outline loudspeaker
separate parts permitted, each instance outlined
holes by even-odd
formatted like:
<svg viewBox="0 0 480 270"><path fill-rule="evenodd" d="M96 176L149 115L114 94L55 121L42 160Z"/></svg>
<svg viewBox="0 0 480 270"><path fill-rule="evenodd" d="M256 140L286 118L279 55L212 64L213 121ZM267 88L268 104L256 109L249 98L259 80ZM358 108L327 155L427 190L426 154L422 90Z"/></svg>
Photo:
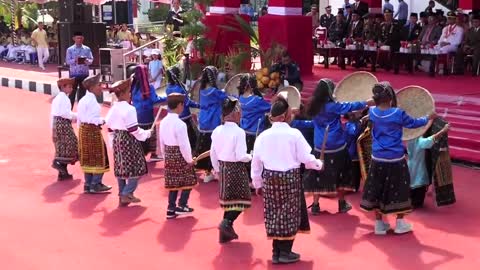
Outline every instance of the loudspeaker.
<svg viewBox="0 0 480 270"><path fill-rule="evenodd" d="M116 1L115 4L115 10L116 24L128 24L129 22L129 16L128 5L127 1ZM102 21L107 23L108 24L114 24L114 19L112 9L113 11L113 3L110 1L102 5Z"/></svg>
<svg viewBox="0 0 480 270"><path fill-rule="evenodd" d="M100 52L100 48L106 47L106 28L105 24L101 23L58 23L58 55L59 65L64 65L65 63L66 50L74 44L73 37L74 32L82 32L85 39L83 44L87 46L91 49L94 58L93 65L98 66L99 64Z"/></svg>
<svg viewBox="0 0 480 270"><path fill-rule="evenodd" d="M92 5L85 4L83 0L59 0L59 8L60 22L81 23L85 23L92 22L93 19L92 14Z"/></svg>

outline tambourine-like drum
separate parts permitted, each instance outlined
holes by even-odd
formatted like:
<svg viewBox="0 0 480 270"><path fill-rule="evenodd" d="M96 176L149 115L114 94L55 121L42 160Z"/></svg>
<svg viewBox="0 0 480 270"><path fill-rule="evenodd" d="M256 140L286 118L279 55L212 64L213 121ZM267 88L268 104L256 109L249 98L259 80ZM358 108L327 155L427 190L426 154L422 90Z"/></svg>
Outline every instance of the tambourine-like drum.
<svg viewBox="0 0 480 270"><path fill-rule="evenodd" d="M428 90L419 86L407 86L398 91L396 95L397 97L397 106L405 111L409 116L416 118L423 117L435 112L435 102L432 96ZM432 121L430 121L426 126L414 129L410 129L404 128L402 140L406 141L411 140L417 138L421 136L430 128Z"/></svg>
<svg viewBox="0 0 480 270"><path fill-rule="evenodd" d="M285 98L292 109L299 109L301 104L301 95L299 91L296 87L292 86L288 86L283 88L276 94Z"/></svg>
<svg viewBox="0 0 480 270"><path fill-rule="evenodd" d="M245 75L243 72L232 77L226 84L224 90L228 95L237 97L239 96L239 92L238 87L240 83L240 80L243 75Z"/></svg>
<svg viewBox="0 0 480 270"><path fill-rule="evenodd" d="M359 71L351 74L347 76L339 83L337 85L334 92L334 96L337 102L345 102L364 101L372 98L372 91L374 84L378 83L378 79L372 74L368 72L363 71Z"/></svg>

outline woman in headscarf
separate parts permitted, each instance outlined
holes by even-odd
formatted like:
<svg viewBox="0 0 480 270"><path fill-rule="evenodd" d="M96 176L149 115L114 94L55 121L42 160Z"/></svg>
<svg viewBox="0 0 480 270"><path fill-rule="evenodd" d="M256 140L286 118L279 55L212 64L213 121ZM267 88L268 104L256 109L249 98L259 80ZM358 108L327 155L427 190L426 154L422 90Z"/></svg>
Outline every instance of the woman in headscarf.
<svg viewBox="0 0 480 270"><path fill-rule="evenodd" d="M139 126L140 128L148 130L154 125L154 105L160 103L166 102L166 97L158 97L153 86L148 82L148 68L144 65L140 65L135 68L131 89L132 93L132 101L133 105L136 109ZM157 148L156 129L154 129L152 135L149 139L141 143L145 154L151 153L150 160L152 162L160 161L161 159L156 152Z"/></svg>

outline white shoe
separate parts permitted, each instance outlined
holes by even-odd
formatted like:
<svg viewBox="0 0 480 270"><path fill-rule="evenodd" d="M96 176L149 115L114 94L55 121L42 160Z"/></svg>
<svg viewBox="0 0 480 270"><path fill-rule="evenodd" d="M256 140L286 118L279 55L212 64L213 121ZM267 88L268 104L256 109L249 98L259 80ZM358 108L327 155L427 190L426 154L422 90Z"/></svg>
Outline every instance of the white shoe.
<svg viewBox="0 0 480 270"><path fill-rule="evenodd" d="M46 70L45 67L40 67L41 70L45 71Z"/></svg>
<svg viewBox="0 0 480 270"><path fill-rule="evenodd" d="M403 234L408 233L412 231L413 231L413 226L405 221L404 219L397 219L396 226L395 231L394 229L395 234Z"/></svg>
<svg viewBox="0 0 480 270"><path fill-rule="evenodd" d="M203 183L208 183L214 180L215 178L213 174L210 174L205 176L203 181L205 182Z"/></svg>
<svg viewBox="0 0 480 270"><path fill-rule="evenodd" d="M387 233L391 228L389 223L385 223L385 222L381 220L377 220L375 224L375 235L386 235Z"/></svg>

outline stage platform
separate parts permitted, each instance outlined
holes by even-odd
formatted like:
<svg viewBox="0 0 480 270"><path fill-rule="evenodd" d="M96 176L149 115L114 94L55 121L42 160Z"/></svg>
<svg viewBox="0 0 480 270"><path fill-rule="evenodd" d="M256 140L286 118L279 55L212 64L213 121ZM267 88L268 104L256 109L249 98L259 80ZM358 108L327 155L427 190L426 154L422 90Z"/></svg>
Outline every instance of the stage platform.
<svg viewBox="0 0 480 270"><path fill-rule="evenodd" d="M449 134L452 157L457 160L475 164L480 164L480 119L480 77L464 76L437 76L433 78L424 73L419 72L412 75L402 71L398 75L379 69L375 74L379 80L389 81L398 90L409 85L418 85L430 90L436 101L436 110L439 115L445 116L452 125L452 129ZM55 84L58 77L57 65L47 65L46 71L42 71L37 67L29 65L19 65L11 63L0 62L0 85L48 94L56 94L58 90ZM302 78L305 85L302 97L305 103L311 95L319 78L330 78L337 82L352 72L357 70L349 66L346 70L341 70L336 66L332 66L328 69L316 64L313 69L313 74ZM105 93L103 99L107 102L111 100L110 94ZM68 72L63 72L62 76L68 76Z"/></svg>

